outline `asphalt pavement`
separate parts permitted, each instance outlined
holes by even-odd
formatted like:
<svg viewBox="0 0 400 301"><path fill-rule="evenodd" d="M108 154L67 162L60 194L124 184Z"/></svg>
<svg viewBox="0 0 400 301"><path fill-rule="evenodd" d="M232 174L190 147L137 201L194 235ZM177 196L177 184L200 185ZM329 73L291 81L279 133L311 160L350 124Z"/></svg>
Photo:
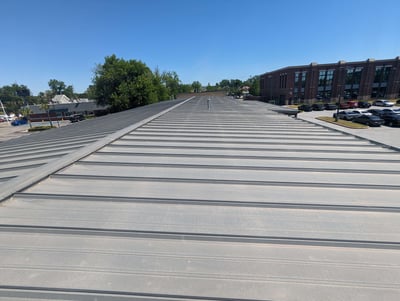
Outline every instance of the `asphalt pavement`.
<svg viewBox="0 0 400 301"><path fill-rule="evenodd" d="M0 142L5 141L12 139L17 138L24 135L29 135L28 131L29 127L28 125L12 126L6 122L1 122L0 125Z"/></svg>
<svg viewBox="0 0 400 301"><path fill-rule="evenodd" d="M350 134L354 136L362 138L400 151L400 127L390 127L386 126L376 127L371 127L364 129L353 129L341 126L336 125L328 122L322 121L317 119L317 117L326 116L332 117L336 110L325 110L323 111L319 111L305 112L299 113L297 118L305 121L320 125L324 127L330 128L341 132ZM381 107L370 107L372 108L381 109Z"/></svg>

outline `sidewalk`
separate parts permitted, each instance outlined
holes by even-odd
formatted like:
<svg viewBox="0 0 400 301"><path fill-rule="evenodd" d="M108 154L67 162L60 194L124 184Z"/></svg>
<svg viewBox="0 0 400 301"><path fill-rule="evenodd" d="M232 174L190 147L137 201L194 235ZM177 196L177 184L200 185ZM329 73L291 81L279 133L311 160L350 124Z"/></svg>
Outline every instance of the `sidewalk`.
<svg viewBox="0 0 400 301"><path fill-rule="evenodd" d="M298 119L302 120L323 126L335 130L353 135L394 149L400 151L400 128L384 126L378 127L372 127L365 129L352 129L340 126L330 123L326 122L316 119L316 117L325 116L332 117L334 111L314 111L310 112L303 112L298 114Z"/></svg>

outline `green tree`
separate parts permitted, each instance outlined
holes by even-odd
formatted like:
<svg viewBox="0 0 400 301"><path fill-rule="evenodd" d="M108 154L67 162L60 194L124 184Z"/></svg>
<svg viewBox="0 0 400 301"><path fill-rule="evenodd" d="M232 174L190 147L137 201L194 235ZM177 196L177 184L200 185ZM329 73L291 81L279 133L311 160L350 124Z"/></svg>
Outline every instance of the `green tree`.
<svg viewBox="0 0 400 301"><path fill-rule="evenodd" d="M15 83L11 85L7 85L0 88L0 98L9 113L14 112L18 112L21 107L27 104L31 101L31 93L27 86L23 85L19 85Z"/></svg>
<svg viewBox="0 0 400 301"><path fill-rule="evenodd" d="M165 86L167 89L170 96L170 98L175 99L177 95L179 92L180 84L180 80L176 72L174 71L171 71L167 72L163 72L161 78L162 78L162 82Z"/></svg>
<svg viewBox="0 0 400 301"><path fill-rule="evenodd" d="M51 79L50 81L49 79L48 85L51 91L54 95L59 95L63 94L64 91L66 87L65 83L62 81L60 81L55 79Z"/></svg>
<svg viewBox="0 0 400 301"><path fill-rule="evenodd" d="M151 71L143 62L135 60L126 60L117 58L114 54L105 58L104 64L98 65L95 71L95 75L93 81L93 90L95 98L100 105L110 105L112 111L119 111L159 101L160 92L157 84L157 80Z"/></svg>
<svg viewBox="0 0 400 301"><path fill-rule="evenodd" d="M207 91L210 92L214 92L219 90L219 86L218 83L214 86L212 86L209 82L206 88Z"/></svg>
<svg viewBox="0 0 400 301"><path fill-rule="evenodd" d="M179 89L179 93L188 93L192 92L192 85L190 84L180 84Z"/></svg>
<svg viewBox="0 0 400 301"><path fill-rule="evenodd" d="M230 87L233 92L236 92L240 90L240 88L243 84L241 80L237 79L234 79L230 80Z"/></svg>
<svg viewBox="0 0 400 301"><path fill-rule="evenodd" d="M61 81L54 79L50 79L48 83L48 84L53 97L55 95L59 95L63 94L70 98L74 98L75 97L74 90L72 85L66 86L66 84L62 81Z"/></svg>
<svg viewBox="0 0 400 301"><path fill-rule="evenodd" d="M134 88L132 91L131 96L134 101L131 105L131 107L141 106L157 102L159 101L156 87L154 84L152 72L146 72L146 73L139 75L136 79L134 83Z"/></svg>
<svg viewBox="0 0 400 301"><path fill-rule="evenodd" d="M72 85L68 85L64 90L63 94L70 98L71 99L72 99L76 98L76 94L75 93Z"/></svg>
<svg viewBox="0 0 400 301"><path fill-rule="evenodd" d="M234 95L239 95L240 93L240 89L243 84L241 80L237 79L233 79L229 80L227 79L223 79L218 85L220 90L223 90L229 92L229 94Z"/></svg>
<svg viewBox="0 0 400 301"><path fill-rule="evenodd" d="M230 89L230 81L226 79L222 80L219 84L219 85L221 88L222 89L226 91L229 91Z"/></svg>
<svg viewBox="0 0 400 301"><path fill-rule="evenodd" d="M168 89L166 85L163 81L162 75L157 67L154 72L154 76L153 81L155 87L157 91L158 98L160 101L169 99L170 97L170 95Z"/></svg>
<svg viewBox="0 0 400 301"><path fill-rule="evenodd" d="M260 76L255 76L251 77L242 84L249 86L250 87L249 92L249 93L253 95L258 96L260 95Z"/></svg>
<svg viewBox="0 0 400 301"><path fill-rule="evenodd" d="M94 85L88 85L90 86L86 89L85 93L87 96L87 98L91 99L95 99L96 97L96 93Z"/></svg>
<svg viewBox="0 0 400 301"><path fill-rule="evenodd" d="M51 100L53 96L52 91L48 90L44 92L39 92L36 98L36 102L40 104L44 103L48 104Z"/></svg>
<svg viewBox="0 0 400 301"><path fill-rule="evenodd" d="M196 93L197 93L201 92L201 88L202 86L200 82L198 81L194 81L191 86L192 86L193 92Z"/></svg>

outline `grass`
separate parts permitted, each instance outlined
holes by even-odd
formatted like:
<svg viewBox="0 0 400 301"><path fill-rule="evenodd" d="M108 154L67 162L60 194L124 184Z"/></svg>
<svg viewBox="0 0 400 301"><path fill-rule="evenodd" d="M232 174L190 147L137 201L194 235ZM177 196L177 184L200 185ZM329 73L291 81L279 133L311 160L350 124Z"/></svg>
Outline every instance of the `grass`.
<svg viewBox="0 0 400 301"><path fill-rule="evenodd" d="M348 128L357 129L367 129L368 127L368 126L350 121L343 120L339 119L338 119L337 123L334 117L322 116L320 117L316 117L316 119L334 124Z"/></svg>

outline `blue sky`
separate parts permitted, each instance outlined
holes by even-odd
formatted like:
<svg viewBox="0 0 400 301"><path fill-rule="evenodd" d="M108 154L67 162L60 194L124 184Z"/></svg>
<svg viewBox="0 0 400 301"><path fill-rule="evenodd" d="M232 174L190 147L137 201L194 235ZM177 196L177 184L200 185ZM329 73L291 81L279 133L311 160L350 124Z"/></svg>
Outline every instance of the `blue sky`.
<svg viewBox="0 0 400 301"><path fill-rule="evenodd" d="M14 83L27 85L34 95L48 89L48 81L54 78L74 87L75 92L84 92L91 82L96 65L103 63L105 57L114 54L119 58L140 60L153 70L157 67L162 71L176 71L183 83L191 83L197 79L204 85L213 84L224 79L244 79L290 65L301 65L313 62L330 63L340 61L362 61L369 58L384 59L400 56L400 4L399 0L337 0L333 1L289 0L284 1L260 0L106 0L1 0L0 7L0 87Z"/></svg>

